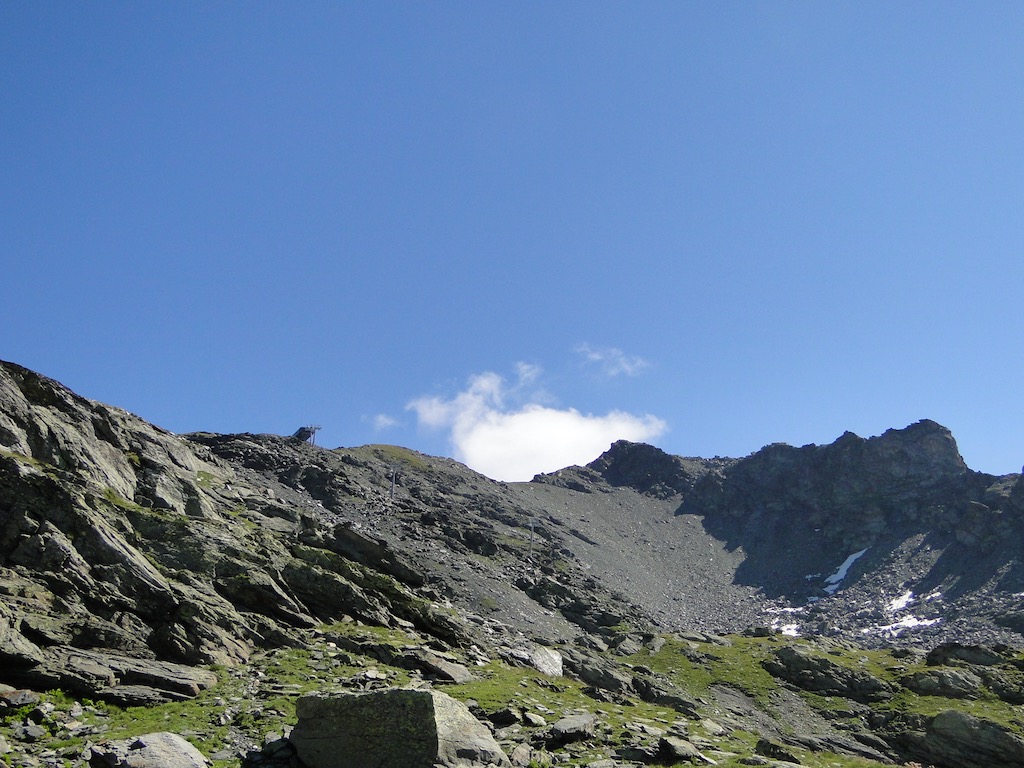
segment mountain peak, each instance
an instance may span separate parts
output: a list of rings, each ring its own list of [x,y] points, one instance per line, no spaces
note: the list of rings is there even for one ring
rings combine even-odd
[[[647,495],[664,498],[689,492],[701,477],[726,460],[686,458],[671,455],[652,445],[621,440],[612,444],[609,449],[586,467],[601,475],[612,486],[627,486]]]

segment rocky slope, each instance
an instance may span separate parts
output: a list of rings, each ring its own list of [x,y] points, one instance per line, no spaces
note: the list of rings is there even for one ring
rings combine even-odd
[[[1019,544],[1024,518],[1024,486],[1019,475],[992,477],[966,468],[947,429],[926,421],[867,440],[848,433],[827,447],[772,445],[744,459],[680,458],[643,444],[617,443],[595,462],[512,485],[489,480],[454,462],[391,446],[327,449],[275,435],[173,435],[124,411],[81,398],[50,379],[13,364],[0,362],[0,684],[69,693],[122,706],[197,699],[225,683],[209,666],[253,671],[287,649],[303,653],[323,642],[324,626],[374,626],[407,637],[405,644],[365,644],[334,637],[351,655],[431,680],[467,686],[475,666],[502,662],[549,675],[568,673],[595,696],[673,707],[698,718],[701,706],[732,710],[736,728],[806,748],[816,732],[817,748],[879,760],[913,756],[948,765],[927,750],[953,752],[928,735],[937,713],[900,720],[859,711],[861,692],[838,671],[794,653],[747,649],[782,684],[770,707],[743,681],[706,688],[702,704],[672,682],[680,664],[711,664],[729,644],[719,634],[745,632],[778,643],[780,631],[866,647],[936,648],[941,643],[1024,647],[1024,583]],[[920,676],[895,657],[884,676],[885,701],[965,690],[1012,706],[1020,688],[1017,657],[1003,649],[986,665],[954,659],[970,676],[928,675],[923,651],[908,650]],[[822,694],[850,699],[859,726],[818,723],[802,697]],[[661,635],[686,658],[660,670]],[[946,718],[937,727],[972,734],[973,723]],[[1017,735],[998,740],[1012,766]],[[804,743],[781,723],[803,722]]]

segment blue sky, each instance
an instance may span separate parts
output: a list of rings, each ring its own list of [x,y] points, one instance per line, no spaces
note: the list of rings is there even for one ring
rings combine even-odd
[[[384,442],[457,458],[495,478],[514,479],[593,459],[617,437],[646,441],[678,455],[743,456],[770,442],[829,443],[848,429],[866,437],[928,417],[951,428],[970,467],[993,473],[1017,472],[1024,461],[1024,310],[1024,6],[1018,3],[745,2],[113,3],[32,2],[0,4],[0,355],[174,431],[289,432],[306,423],[323,425],[317,442],[332,447]]]

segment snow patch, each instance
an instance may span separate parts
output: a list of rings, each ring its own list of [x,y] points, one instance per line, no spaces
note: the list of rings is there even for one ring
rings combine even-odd
[[[920,627],[931,626],[940,622],[942,619],[922,619],[911,616],[907,616],[894,623],[888,625],[872,627],[860,630],[864,634],[879,634],[892,637],[898,637],[904,630]]]
[[[851,566],[862,556],[869,550],[866,548],[850,555],[831,576],[827,577],[825,581],[829,586],[824,587],[824,591],[831,595],[835,593],[840,587],[842,581],[846,576]]]
[[[902,595],[889,602],[886,608],[888,612],[895,613],[904,609],[914,600],[914,593],[911,591],[907,591]]]
[[[783,624],[780,618],[775,618],[772,623],[771,628],[776,631],[780,632],[784,635],[796,637],[801,636],[799,623],[787,623]],[[771,614],[788,614],[787,618],[796,616],[805,612],[804,607],[783,607],[781,608],[772,608],[767,611]]]

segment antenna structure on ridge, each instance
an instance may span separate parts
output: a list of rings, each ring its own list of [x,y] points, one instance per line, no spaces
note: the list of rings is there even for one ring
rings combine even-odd
[[[321,425],[309,425],[301,427],[293,433],[292,437],[299,440],[306,441],[315,446],[315,437],[317,432],[321,429]]]

